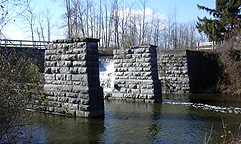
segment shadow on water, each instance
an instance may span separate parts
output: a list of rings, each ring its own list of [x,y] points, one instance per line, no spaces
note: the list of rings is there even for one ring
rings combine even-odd
[[[40,143],[87,143],[85,142],[92,143],[99,143],[100,139],[101,139],[100,134],[104,132],[105,130],[104,123],[104,118],[99,117],[97,118],[92,119],[75,117],[68,117],[64,116],[47,114],[41,113],[37,113],[35,117],[34,121],[41,125],[42,133],[40,134],[42,138],[41,140],[40,138]]]

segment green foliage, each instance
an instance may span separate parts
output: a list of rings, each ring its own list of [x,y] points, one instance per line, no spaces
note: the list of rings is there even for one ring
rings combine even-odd
[[[208,37],[210,41],[215,41],[219,42],[223,41],[226,35],[231,35],[232,30],[236,28],[241,26],[241,16],[240,12],[241,8],[241,1],[239,0],[216,0],[216,9],[211,9],[207,7],[198,5],[199,9],[207,11],[209,14],[213,16],[214,17],[210,19],[206,17],[202,18],[198,18],[199,21],[196,26],[199,31],[200,32],[204,32]]]
[[[26,115],[25,109],[32,108],[29,106],[35,106],[39,103],[44,103],[42,102],[47,101],[46,96],[42,92],[43,86],[42,75],[39,71],[38,67],[32,64],[32,60],[23,54],[12,52],[6,52],[8,51],[0,48],[0,133],[0,143],[4,142],[5,143],[14,143],[23,138],[24,140],[23,135],[19,134],[20,130],[22,129],[24,124],[28,119],[31,115]]]

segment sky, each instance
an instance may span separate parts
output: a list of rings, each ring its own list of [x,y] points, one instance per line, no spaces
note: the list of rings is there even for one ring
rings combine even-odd
[[[150,0],[150,7],[151,7],[161,13],[163,13],[166,18],[168,17],[168,13],[169,13],[171,9],[177,9],[177,14],[179,23],[180,22],[186,22],[190,21],[197,20],[197,17],[201,17],[201,18],[205,16],[209,16],[208,13],[202,10],[200,10],[197,8],[197,4],[209,7],[210,8],[215,8],[215,0]]]
[[[157,12],[162,16],[164,20],[167,19],[169,14],[174,11],[174,8],[176,10],[177,14],[177,21],[181,23],[184,23],[197,20],[197,17],[200,17],[209,16],[207,12],[200,10],[197,8],[197,4],[209,7],[210,8],[215,8],[215,0],[146,0],[148,1],[147,8],[148,8]],[[53,20],[58,23],[58,19],[61,19],[61,14],[63,13],[64,7],[61,7],[58,2],[61,0],[33,0],[32,6],[33,5],[38,11],[38,9],[42,9],[44,10],[46,6],[50,8],[54,18]],[[17,20],[16,22],[8,24],[3,31],[5,34],[7,36],[14,40],[15,39],[30,39],[30,36],[25,34],[27,33],[24,30],[20,28],[22,24],[23,24],[21,20]],[[57,39],[64,38],[64,36],[60,34],[54,34],[52,38]],[[138,6],[134,8],[138,11]],[[135,1],[133,0],[128,0],[128,2]],[[137,1],[141,1],[139,0],[134,0]]]

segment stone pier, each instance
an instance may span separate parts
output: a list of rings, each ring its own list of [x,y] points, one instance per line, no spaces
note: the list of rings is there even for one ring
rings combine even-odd
[[[217,55],[203,51],[199,51],[191,50],[183,49],[185,50],[161,50],[159,54],[160,56],[159,67],[160,65],[159,73],[159,77],[162,83],[162,93],[176,93],[178,94],[183,93],[218,93],[217,85],[218,81],[221,76],[221,72],[222,68],[218,65]]]
[[[165,93],[189,93],[190,89],[189,82],[188,68],[188,64],[186,50],[163,50],[159,52],[160,58],[160,60],[159,65],[160,63],[159,72],[159,79],[161,80],[162,84],[162,92]]]
[[[45,84],[44,89],[47,94],[48,101],[48,105],[46,111],[53,114],[70,115],[84,117],[93,117],[103,115],[104,112],[103,90],[100,86],[99,77],[98,50],[98,39],[90,39],[57,40],[50,44],[45,52]]]
[[[160,82],[158,78],[157,59],[156,50],[156,46],[153,46],[140,46],[132,47],[129,49],[120,49],[114,51],[114,65],[115,73],[114,89],[111,98],[116,99],[132,100],[136,101],[155,102],[161,101],[161,89]]]

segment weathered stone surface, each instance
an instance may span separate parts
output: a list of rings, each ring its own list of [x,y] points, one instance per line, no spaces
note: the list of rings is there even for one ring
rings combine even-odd
[[[189,93],[189,88],[190,90],[189,84],[189,80],[187,62],[187,57],[186,50],[181,50],[179,51],[161,51],[160,57],[159,68],[159,79],[160,79],[162,83],[162,87],[163,93]]]
[[[133,100],[140,99],[140,101],[144,101],[144,99],[161,99],[161,89],[160,82],[158,79],[157,63],[155,46],[137,46],[129,49],[120,49],[114,51],[114,66],[115,70],[114,75],[115,75],[114,88],[111,99],[118,99]]]
[[[53,42],[53,44],[49,45],[48,50],[45,51],[45,66],[46,64],[45,73],[45,84],[44,89],[47,94],[48,102],[47,112],[55,114],[63,114],[79,116],[86,117],[91,117],[101,115],[105,114],[104,113],[103,91],[101,87],[99,82],[98,59],[98,40],[94,39],[71,39],[69,40],[57,40]]]

